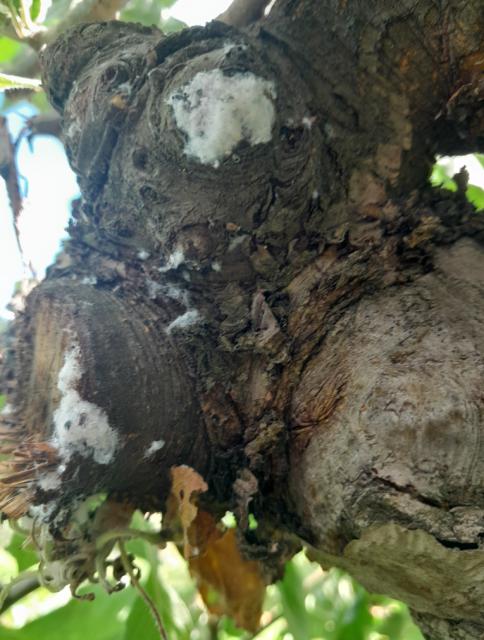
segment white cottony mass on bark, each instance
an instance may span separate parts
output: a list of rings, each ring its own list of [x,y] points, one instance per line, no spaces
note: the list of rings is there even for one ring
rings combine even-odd
[[[83,373],[80,362],[81,354],[79,345],[75,344],[66,352],[63,366],[59,373],[58,388],[62,395],[60,403],[53,416],[55,428],[53,438],[54,445],[58,448],[61,458],[68,461],[75,452],[85,457],[90,456],[99,464],[107,464],[112,461],[118,444],[118,437],[115,431],[110,427],[106,413],[95,404],[82,399],[77,389]]]
[[[274,102],[276,95],[274,84],[249,72],[226,75],[219,68],[206,72],[200,72],[187,84],[173,92],[166,101],[172,106],[177,126],[188,136],[184,151],[187,156],[196,158],[199,162],[217,167],[223,159],[229,156],[243,139],[252,145],[270,142],[275,117]]]

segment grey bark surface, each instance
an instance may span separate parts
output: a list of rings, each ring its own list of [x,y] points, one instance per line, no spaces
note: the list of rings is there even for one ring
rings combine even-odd
[[[124,441],[117,460],[107,475],[86,462],[80,481],[66,487],[66,496],[103,490],[161,509],[169,488],[168,470],[174,464],[190,464],[202,473],[211,487],[205,505],[216,514],[232,508],[245,523],[249,501],[261,524],[256,533],[246,532],[245,551],[264,558],[273,578],[294,549],[304,543],[324,566],[342,565],[370,589],[406,600],[429,638],[476,638],[484,633],[483,598],[484,477],[482,439],[484,352],[484,223],[461,194],[433,190],[426,184],[435,154],[484,151],[483,98],[484,8],[480,0],[453,3],[278,0],[268,17],[240,31],[218,22],[165,37],[155,29],[114,22],[75,26],[44,53],[44,80],[53,104],[62,113],[66,149],[84,195],[75,208],[70,242],[32,297],[18,325],[16,419],[20,429],[47,437],[58,400],[54,385],[67,347],[64,327],[77,336],[85,352],[84,393],[106,411]],[[229,76],[246,71],[275,84],[276,117],[269,144],[241,144],[214,168],[184,154],[185,135],[179,130],[167,97],[202,72],[216,69]],[[129,457],[139,460],[150,439],[170,443],[154,460],[130,466]],[[200,321],[178,330],[175,322],[188,311],[197,311]]]

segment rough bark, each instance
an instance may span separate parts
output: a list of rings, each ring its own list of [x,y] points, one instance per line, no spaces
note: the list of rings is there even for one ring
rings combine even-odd
[[[44,79],[52,102],[62,114],[66,147],[84,196],[76,210],[69,245],[30,300],[18,327],[16,428],[46,440],[59,399],[55,387],[70,337],[74,335],[83,355],[82,394],[106,412],[122,439],[115,463],[107,471],[83,460],[83,472],[65,488],[66,499],[103,489],[146,507],[160,508],[167,494],[169,466],[180,462],[196,467],[211,485],[206,507],[216,512],[232,507],[244,523],[249,502],[262,526],[246,535],[246,552],[265,559],[274,576],[292,549],[305,542],[322,564],[344,566],[368,587],[408,601],[429,638],[478,638],[484,631],[482,609],[484,469],[482,465],[484,224],[462,195],[433,191],[426,183],[435,154],[484,150],[483,109],[484,9],[480,0],[449,3],[279,0],[267,18],[242,31],[217,22],[164,38],[157,30],[114,22],[78,26],[61,37],[44,55]],[[240,144],[217,163],[204,163],[185,153],[186,137],[178,126],[169,97],[202,72],[222,70],[228,78],[247,72],[274,85],[275,118],[269,143]],[[152,463],[141,455],[149,441],[168,441]],[[38,504],[45,497],[37,492],[28,498]]]

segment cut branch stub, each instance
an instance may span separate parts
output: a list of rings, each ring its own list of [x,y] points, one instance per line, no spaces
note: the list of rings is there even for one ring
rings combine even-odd
[[[57,455],[58,467],[37,473],[34,464],[28,488],[36,505],[54,499],[58,505],[67,506],[78,498],[101,492],[113,493],[144,509],[161,508],[170,486],[169,467],[178,463],[189,464],[203,473],[208,459],[192,381],[169,337],[159,333],[149,310],[141,304],[134,306],[108,292],[75,282],[51,281],[41,286],[30,296],[25,315],[16,330],[22,334],[24,348],[18,355],[19,394],[16,400],[16,418],[22,441],[47,442]],[[29,335],[33,340],[34,350],[27,349]]]

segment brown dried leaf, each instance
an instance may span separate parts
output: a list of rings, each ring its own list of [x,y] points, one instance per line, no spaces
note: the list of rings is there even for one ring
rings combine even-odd
[[[189,558],[190,571],[197,581],[199,591],[209,611],[216,616],[228,615],[232,617],[237,625],[253,633],[258,628],[265,591],[265,585],[259,563],[243,558],[238,547],[235,530],[231,529],[224,532],[219,529],[214,518],[205,512],[199,512],[190,527],[189,536],[193,550],[199,551],[198,555]]]
[[[182,527],[184,538],[184,553],[186,559],[191,555],[190,545],[188,539],[188,529],[196,517],[198,509],[192,502],[192,496],[207,491],[208,486],[200,474],[190,467],[185,465],[171,467],[172,485],[167,516],[168,521],[174,520],[175,515],[174,510],[180,521]]]

